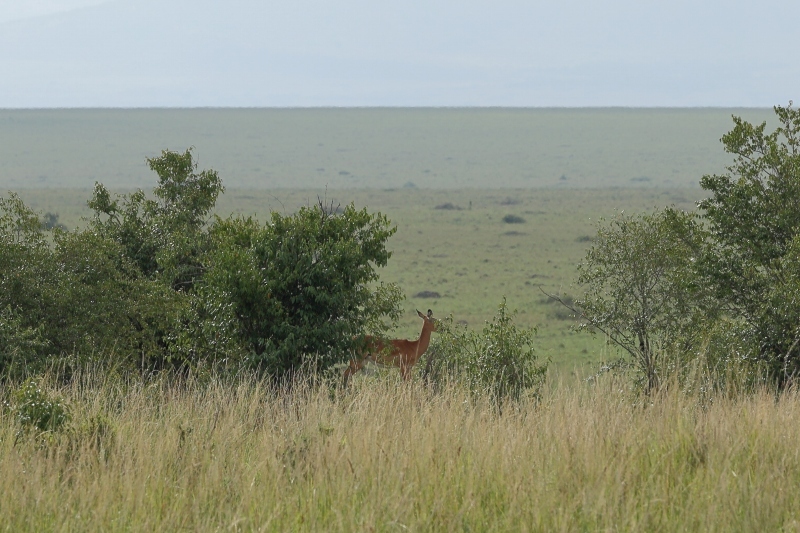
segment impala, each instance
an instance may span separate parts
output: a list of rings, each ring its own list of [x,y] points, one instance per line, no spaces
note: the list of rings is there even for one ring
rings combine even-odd
[[[432,332],[436,331],[436,321],[433,317],[433,311],[429,309],[426,316],[417,309],[417,314],[423,321],[422,332],[417,340],[394,339],[387,342],[372,336],[365,336],[362,350],[352,358],[349,365],[345,370],[343,376],[343,383],[346,385],[351,375],[362,369],[366,361],[372,361],[379,364],[398,366],[404,380],[409,380],[411,370],[428,348]]]

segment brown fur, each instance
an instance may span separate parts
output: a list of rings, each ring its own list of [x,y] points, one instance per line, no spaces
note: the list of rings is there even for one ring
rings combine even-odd
[[[418,311],[419,317],[423,319],[423,325],[420,337],[416,340],[395,339],[385,343],[380,339],[370,336],[364,336],[364,349],[362,353],[353,357],[343,375],[343,383],[346,385],[351,375],[362,369],[366,361],[370,360],[380,364],[398,366],[404,380],[410,379],[411,370],[428,348],[432,332],[436,331],[436,322],[432,315],[432,311],[428,310],[427,316]]]

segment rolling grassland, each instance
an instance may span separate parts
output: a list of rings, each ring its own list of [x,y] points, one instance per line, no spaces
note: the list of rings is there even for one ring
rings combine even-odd
[[[721,171],[729,160],[720,147],[719,138],[732,127],[732,113],[757,123],[774,117],[770,109],[734,109],[712,108],[684,109],[512,109],[496,108],[474,109],[445,108],[435,109],[98,109],[0,110],[0,190],[31,188],[90,188],[99,180],[111,189],[134,188],[152,189],[156,179],[144,164],[145,158],[157,156],[163,148],[181,152],[192,145],[201,168],[217,169],[228,187],[252,189],[386,189],[414,185],[423,189],[516,188],[695,187],[703,174]]]
[[[418,383],[402,384],[393,379],[358,380],[346,391],[304,384],[275,392],[253,380],[173,384],[160,380],[144,382],[88,375],[58,389],[42,384],[48,394],[62,396],[72,416],[61,432],[39,434],[24,430],[8,408],[0,411],[0,531],[16,531],[785,531],[800,530],[800,452],[800,402],[795,391],[778,394],[766,392],[700,399],[691,393],[669,392],[646,401],[629,397],[623,384],[613,380],[546,387],[539,401],[528,399],[499,411],[482,399],[451,386],[435,392]]]

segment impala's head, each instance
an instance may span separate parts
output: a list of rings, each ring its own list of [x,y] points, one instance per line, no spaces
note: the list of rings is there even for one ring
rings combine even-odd
[[[427,312],[427,316],[418,310],[417,311],[419,317],[423,319],[424,323],[424,326],[429,326],[431,329],[431,331],[436,331],[437,327],[437,320],[433,317],[433,313],[430,308]]]

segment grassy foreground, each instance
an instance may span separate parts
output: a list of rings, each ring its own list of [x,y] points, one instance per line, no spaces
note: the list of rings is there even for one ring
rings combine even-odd
[[[775,531],[800,529],[800,399],[795,392],[718,399],[701,407],[692,398],[676,392],[645,406],[633,400],[614,381],[550,388],[538,404],[532,401],[501,413],[453,388],[436,394],[419,385],[361,378],[346,392],[307,386],[276,394],[256,382],[175,385],[157,381],[145,384],[83,379],[57,391],[66,401],[73,416],[68,429],[48,438],[17,434],[20,428],[7,408],[0,418],[0,531],[398,531],[597,531]]]

